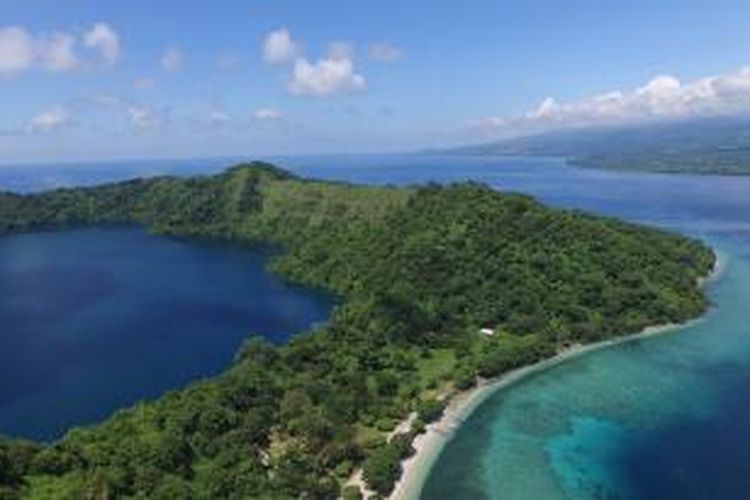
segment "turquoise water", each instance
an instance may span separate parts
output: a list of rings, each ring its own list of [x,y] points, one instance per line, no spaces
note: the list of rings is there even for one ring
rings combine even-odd
[[[671,333],[638,340],[577,358],[530,378],[490,398],[469,418],[446,448],[431,473],[422,498],[739,498],[736,493],[746,491],[747,475],[736,475],[732,485],[726,473],[750,465],[747,456],[735,456],[738,447],[744,451],[750,443],[750,429],[721,426],[712,433],[713,442],[704,440],[717,419],[746,421],[750,414],[750,369],[750,329],[744,311],[750,301],[750,266],[745,258],[725,257],[729,259],[723,277],[709,286],[712,299],[719,305],[700,322]],[[654,484],[646,484],[644,469],[652,471]],[[733,404],[731,415],[727,415],[727,403],[742,403],[741,411]],[[735,442],[716,439],[723,433],[730,433]],[[676,427],[690,428],[678,436],[670,435]],[[679,442],[680,453],[667,452]],[[715,462],[714,466],[706,469],[705,462]]]
[[[707,289],[715,306],[701,322],[675,332],[630,343],[584,356],[532,377],[488,399],[461,427],[439,458],[426,483],[422,498],[584,499],[609,498],[684,499],[747,498],[750,487],[750,279],[750,178],[682,176],[608,172],[570,168],[559,160],[470,158],[407,155],[282,158],[280,163],[303,175],[370,184],[408,184],[428,181],[449,182],[471,179],[485,182],[499,189],[529,193],[552,205],[577,208],[676,230],[703,238],[723,250],[727,267],[722,277]],[[119,165],[111,172],[106,164],[71,169],[68,177],[54,179],[58,183],[81,183],[94,171],[101,177],[137,172],[194,173],[195,162],[178,165]],[[28,169],[22,172],[0,169],[0,186],[18,185],[27,191],[40,188]]]

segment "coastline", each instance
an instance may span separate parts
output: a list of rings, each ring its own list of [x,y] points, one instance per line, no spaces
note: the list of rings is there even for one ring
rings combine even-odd
[[[402,474],[388,498],[392,500],[411,500],[418,499],[428,476],[443,449],[463,422],[483,403],[491,396],[520,382],[530,376],[547,370],[567,361],[589,353],[649,337],[677,331],[702,321],[701,317],[682,323],[649,326],[634,334],[583,345],[577,345],[562,351],[554,356],[530,365],[513,370],[493,379],[480,381],[476,387],[456,394],[452,397],[443,414],[439,420],[428,425],[424,433],[417,436],[412,443],[416,453],[402,462]],[[726,258],[715,248],[716,260],[714,267],[708,275],[698,279],[698,287],[702,288],[720,277],[726,267]]]

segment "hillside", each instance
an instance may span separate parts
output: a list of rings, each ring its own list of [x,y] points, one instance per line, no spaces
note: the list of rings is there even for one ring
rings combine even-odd
[[[500,193],[478,183],[407,188],[364,187],[302,179],[269,164],[252,164],[231,168],[221,175],[183,179],[167,177],[23,196],[0,194],[0,234],[94,224],[139,223],[156,233],[181,237],[202,237],[281,245],[287,251],[272,263],[272,269],[296,281],[336,292],[341,300],[326,326],[296,336],[287,346],[275,347],[258,340],[247,341],[225,373],[116,413],[104,423],[71,431],[58,442],[47,445],[0,439],[0,497],[65,498],[335,498],[354,469],[363,466],[369,486],[385,495],[400,473],[399,460],[409,453],[413,432],[386,443],[385,435],[411,411],[418,411],[423,425],[442,411],[436,396],[474,385],[479,377],[490,377],[555,354],[563,345],[634,333],[648,325],[683,321],[700,315],[708,304],[695,283],[713,267],[714,255],[703,243],[665,232],[581,213],[547,208],[528,196]],[[478,334],[483,326],[497,331],[491,339]]]
[[[712,118],[690,121],[653,124],[640,126],[589,128],[553,132],[461,148],[450,152],[458,154],[515,156],[519,155],[565,157],[572,164],[585,167],[606,169],[674,173],[740,175],[750,175],[750,118]]]

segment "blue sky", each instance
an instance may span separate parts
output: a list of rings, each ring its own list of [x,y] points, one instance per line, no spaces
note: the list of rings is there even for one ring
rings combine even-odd
[[[113,158],[392,151],[463,143],[558,127],[744,111],[750,97],[750,47],[750,4],[745,0],[627,0],[546,0],[530,1],[476,0],[471,2],[290,0],[190,2],[180,1],[0,0],[0,163]]]

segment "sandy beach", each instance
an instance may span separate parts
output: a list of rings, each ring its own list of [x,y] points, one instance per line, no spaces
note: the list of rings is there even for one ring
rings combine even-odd
[[[508,372],[495,379],[482,381],[474,388],[457,394],[452,397],[441,419],[427,426],[426,432],[416,437],[413,444],[416,453],[402,463],[403,473],[389,497],[392,500],[410,500],[419,498],[423,486],[431,469],[443,448],[463,422],[490,396],[517,383],[530,375],[544,371],[576,357],[613,346],[638,340],[645,337],[673,332],[700,322],[700,318],[681,324],[670,324],[648,327],[636,334],[585,345],[579,345],[566,349],[555,356],[531,365]],[[727,260],[717,252],[717,261],[710,275],[699,280],[698,285],[703,287],[720,276],[725,268]]]

